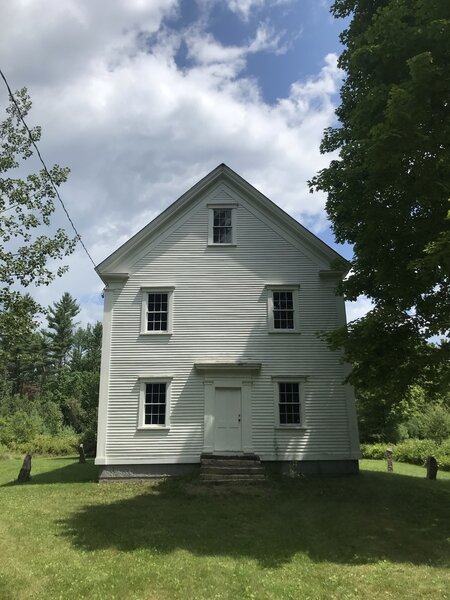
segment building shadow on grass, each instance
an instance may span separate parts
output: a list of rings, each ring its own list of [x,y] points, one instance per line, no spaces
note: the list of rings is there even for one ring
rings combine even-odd
[[[22,484],[18,484],[17,480],[6,483],[0,487],[7,487],[16,485],[22,485],[26,486],[33,485],[71,483],[84,483],[97,481],[98,477],[98,469],[90,459],[84,464],[80,464],[76,458],[74,462],[64,466],[35,473],[32,464],[31,476],[30,480]],[[49,460],[58,464],[56,461],[63,460],[68,461],[67,457],[61,458],[62,459],[53,457]]]
[[[409,477],[379,473],[367,473],[359,477],[336,479],[276,479],[255,488],[214,488],[197,481],[164,481],[136,487],[136,495],[108,504],[85,506],[62,522],[64,535],[77,547],[85,551],[111,549],[126,552],[145,549],[166,554],[182,549],[197,556],[227,556],[239,559],[252,559],[266,567],[275,568],[291,561],[295,554],[303,552],[313,560],[347,564],[368,564],[383,560],[398,563],[409,563],[443,567],[449,564],[448,538],[450,534],[448,511],[450,503],[450,481],[431,482]]]

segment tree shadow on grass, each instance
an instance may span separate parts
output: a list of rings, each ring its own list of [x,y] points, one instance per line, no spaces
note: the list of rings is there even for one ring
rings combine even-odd
[[[85,506],[62,522],[64,533],[75,546],[86,551],[113,549],[125,552],[146,549],[151,552],[168,553],[181,549],[198,556],[227,556],[239,559],[254,559],[264,566],[274,568],[291,561],[295,554],[304,553],[316,562],[327,561],[344,564],[367,564],[382,560],[444,567],[450,563],[448,540],[450,533],[448,510],[450,495],[450,482],[431,482],[409,477],[379,473],[367,473],[355,478],[331,479],[319,478],[290,480],[276,479],[255,488],[216,488],[194,481],[162,481],[138,488],[135,496],[108,504]]]
[[[0,487],[7,487],[17,485],[22,485],[26,486],[33,485],[50,484],[73,483],[82,483],[98,481],[98,468],[94,465],[93,460],[89,460],[84,464],[80,464],[76,458],[73,463],[57,468],[35,473],[32,466],[30,481],[20,484],[16,480],[6,483]],[[57,461],[61,459],[51,457],[51,461]],[[67,460],[67,456],[60,460]]]

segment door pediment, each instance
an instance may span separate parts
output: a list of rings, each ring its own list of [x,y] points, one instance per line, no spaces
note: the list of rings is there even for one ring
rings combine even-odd
[[[209,377],[238,376],[242,377],[254,375],[259,373],[261,369],[261,363],[258,362],[248,361],[227,362],[223,361],[201,361],[194,364],[196,371]]]

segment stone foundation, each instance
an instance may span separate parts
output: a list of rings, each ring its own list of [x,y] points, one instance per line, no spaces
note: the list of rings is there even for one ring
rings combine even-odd
[[[99,467],[99,481],[103,482],[119,480],[137,480],[191,475],[199,471],[199,463],[182,463],[180,464],[155,464],[133,465],[108,465]],[[310,476],[326,476],[355,475],[359,473],[359,460],[336,460],[304,461],[261,461],[267,472],[272,472],[290,475],[300,474]]]

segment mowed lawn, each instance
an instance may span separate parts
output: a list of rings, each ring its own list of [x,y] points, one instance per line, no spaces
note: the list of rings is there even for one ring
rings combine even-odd
[[[307,599],[450,598],[450,474],[440,473],[438,482],[424,480],[424,468],[395,464],[396,473],[386,474],[383,462],[363,461],[361,476],[337,478],[275,478],[254,487],[209,487],[193,479],[124,484],[96,484],[96,469],[92,464],[78,465],[75,459],[54,459],[34,458],[31,483],[20,485],[10,483],[19,472],[21,460],[0,461],[0,598],[79,599],[257,599]]]

